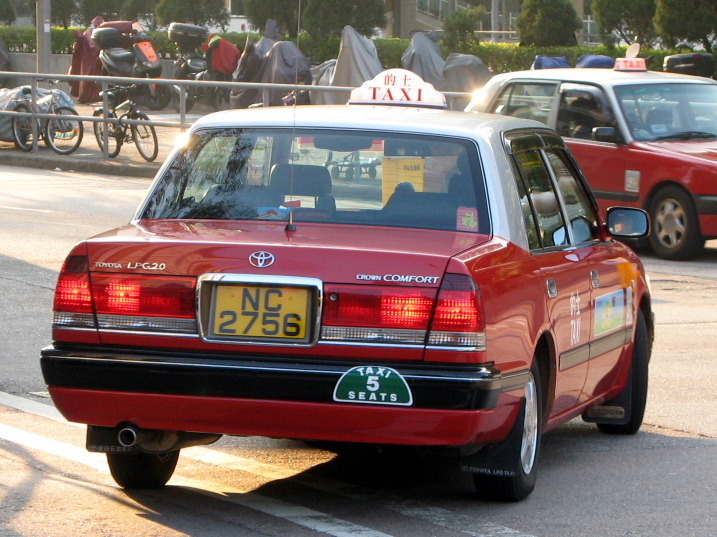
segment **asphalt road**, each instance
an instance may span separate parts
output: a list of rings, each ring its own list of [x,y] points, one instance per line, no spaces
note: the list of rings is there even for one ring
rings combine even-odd
[[[545,436],[537,488],[526,501],[512,505],[478,502],[471,494],[471,477],[460,473],[453,461],[427,457],[405,448],[380,452],[358,447],[346,451],[283,440],[256,438],[224,438],[215,445],[183,451],[179,467],[167,490],[151,492],[124,492],[114,485],[101,455],[85,452],[83,430],[54,414],[39,371],[39,349],[49,341],[51,301],[56,275],[67,252],[76,241],[129,220],[150,180],[0,167],[0,390],[0,536],[193,535],[289,536],[320,535],[375,537],[484,535],[489,536],[717,536],[717,403],[717,240],[697,260],[685,263],[664,262],[642,252],[652,283],[657,328],[645,425],[634,437],[618,438],[599,433],[595,427],[576,420]]]

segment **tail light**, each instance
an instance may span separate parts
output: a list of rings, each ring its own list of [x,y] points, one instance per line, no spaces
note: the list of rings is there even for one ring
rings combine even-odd
[[[96,328],[90,285],[88,259],[83,256],[69,256],[64,263],[57,281],[53,307],[54,314],[53,325],[58,328]]]
[[[485,328],[483,310],[479,291],[470,277],[458,274],[447,274],[444,278],[436,302],[435,310],[428,338],[428,344],[434,346],[472,347],[478,350],[485,350]]]
[[[471,278],[465,275],[447,274],[437,294],[435,289],[425,288],[376,287],[353,285],[326,285],[321,338],[326,341],[352,341],[366,343],[386,343],[427,345],[441,347],[468,348],[482,350],[485,346],[484,323],[480,295]]]
[[[54,328],[92,328],[154,332],[196,333],[196,326],[194,308],[195,278],[165,276],[108,274],[89,273],[89,263],[85,256],[71,256],[66,261],[59,276],[54,301]]]
[[[325,289],[325,300],[322,323],[322,339],[384,343],[382,342],[398,343],[425,344],[425,333],[430,321],[435,293],[433,289],[339,285],[327,285]]]

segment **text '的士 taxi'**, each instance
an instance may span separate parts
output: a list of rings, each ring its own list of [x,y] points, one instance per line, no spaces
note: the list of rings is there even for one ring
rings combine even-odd
[[[114,480],[126,488],[160,488],[171,477],[181,448],[211,443],[224,434],[446,448],[474,478],[479,496],[507,501],[521,500],[534,489],[542,433],[580,415],[606,432],[631,434],[641,427],[647,391],[647,376],[653,333],[649,288],[639,257],[613,237],[641,237],[648,232],[647,216],[639,209],[613,208],[604,220],[571,155],[558,135],[537,121],[447,111],[443,96],[409,70],[389,70],[353,91],[349,105],[259,108],[211,114],[199,120],[163,166],[130,223],[82,242],[71,251],[59,275],[54,301],[53,343],[42,351],[42,370],[56,407],[71,421],[88,424],[87,449],[106,453]]]

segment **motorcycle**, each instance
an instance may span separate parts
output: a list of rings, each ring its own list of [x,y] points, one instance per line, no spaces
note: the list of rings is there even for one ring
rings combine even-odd
[[[140,23],[127,21],[109,21],[103,23],[92,32],[91,39],[100,50],[99,58],[102,64],[102,75],[138,78],[156,78],[161,75],[162,67],[161,62],[149,37]],[[142,84],[145,100],[148,107],[153,110],[159,110],[165,108],[171,100],[171,91],[168,85]]]
[[[217,53],[218,47],[212,45],[216,39],[222,39],[217,37],[208,42],[209,33],[207,29],[199,26],[180,23],[170,23],[168,30],[169,40],[177,45],[179,53],[174,62],[175,68],[174,78],[182,80],[213,81],[231,81],[231,75],[213,67],[213,55]],[[189,111],[197,101],[203,101],[217,111],[229,109],[229,89],[210,86],[198,86],[194,85],[186,88],[185,110]],[[182,86],[174,86],[173,98],[176,108]],[[206,56],[197,51],[201,48],[208,50]]]

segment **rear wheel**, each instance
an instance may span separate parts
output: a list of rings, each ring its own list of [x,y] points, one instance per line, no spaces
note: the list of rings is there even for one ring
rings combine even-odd
[[[78,115],[76,111],[68,107],[59,107],[54,110],[58,118],[49,119],[45,127],[45,139],[50,147],[52,149],[59,154],[65,155],[73,153],[80,145],[82,141],[84,133],[83,122],[73,117]]]
[[[131,124],[131,131],[134,142],[141,156],[148,162],[155,160],[158,154],[158,141],[156,131],[152,125],[143,125]],[[149,121],[149,117],[142,112],[137,112],[133,119],[144,121]]]
[[[474,473],[473,478],[478,496],[482,499],[507,502],[514,502],[522,500],[532,493],[536,484],[537,468],[542,432],[542,391],[537,360],[534,359],[525,388],[523,403],[506,445],[503,448],[503,455],[507,458],[508,468],[514,470],[490,474]]]
[[[230,90],[227,88],[215,88],[213,96],[213,106],[216,111],[222,111],[230,109]]]
[[[33,146],[32,131],[32,117],[13,117],[12,123],[13,137],[15,145],[18,149],[27,152],[31,151]],[[29,107],[20,103],[14,109],[15,112],[30,113]],[[41,133],[38,124],[37,136],[41,136]]]
[[[129,454],[107,453],[107,459],[111,474],[118,485],[128,489],[155,489],[163,487],[171,477],[175,469],[179,455],[179,449],[163,454],[135,453]]]
[[[690,195],[680,187],[670,185],[662,188],[656,193],[650,206],[649,211],[652,222],[652,228],[649,238],[652,248],[660,258],[672,260],[687,260],[695,258],[703,249],[705,240],[701,235],[696,209]]]
[[[117,124],[109,123],[107,125],[108,136],[107,141],[108,157],[113,158],[119,154],[123,140],[123,133],[121,128]],[[101,122],[93,122],[93,128],[94,134],[100,149],[104,149],[104,124]],[[99,117],[103,116],[103,111],[100,109],[94,111],[93,116],[95,117]],[[107,118],[117,119],[117,114],[113,111],[109,111]]]
[[[147,105],[151,110],[161,110],[167,107],[170,103],[172,98],[172,94],[170,86],[166,85],[148,84]]]

